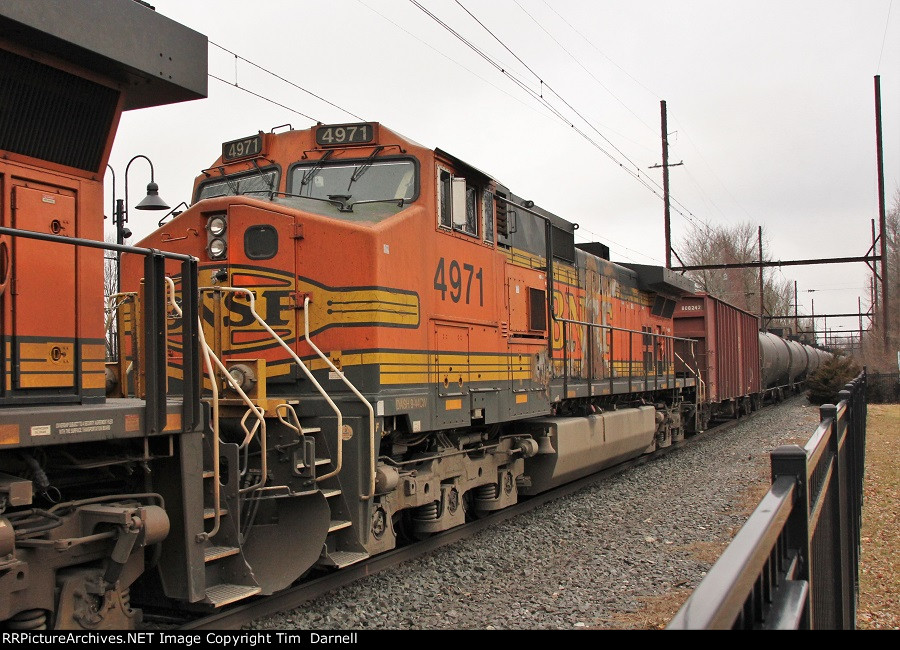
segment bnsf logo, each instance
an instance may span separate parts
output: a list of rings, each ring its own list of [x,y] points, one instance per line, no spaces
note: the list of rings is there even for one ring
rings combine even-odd
[[[218,269],[200,269],[199,286],[204,289],[201,293],[200,315],[204,326],[204,335],[211,344],[215,335],[217,324],[223,328],[227,337],[222,342],[224,353],[237,354],[259,351],[280,346],[253,315],[249,299],[243,294],[206,290],[216,286],[211,277]],[[292,343],[296,337],[296,319],[292,295],[295,291],[295,280],[291,274],[277,271],[241,267],[232,269],[230,276],[231,286],[252,290],[255,297],[255,311],[286,343]],[[177,321],[169,328],[170,346],[179,351],[181,344],[181,323]],[[180,278],[176,278],[176,291],[180,294]]]

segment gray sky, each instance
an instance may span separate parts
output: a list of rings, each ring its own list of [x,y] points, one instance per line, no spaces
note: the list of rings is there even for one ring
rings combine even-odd
[[[613,260],[662,265],[664,258],[663,210],[661,192],[660,146],[660,100],[667,100],[670,143],[671,178],[673,243],[677,252],[690,222],[763,225],[768,253],[775,259],[863,256],[871,244],[871,220],[878,218],[873,76],[881,75],[886,185],[889,206],[900,185],[900,1],[886,0],[597,0],[418,0],[423,5],[564,115],[564,121],[407,0],[191,0],[153,0],[157,11],[202,33],[214,42],[368,121],[376,121],[428,147],[444,149],[496,177],[521,196],[581,226],[577,241],[597,240],[610,244]],[[297,130],[315,123],[298,112],[326,123],[351,122],[358,119],[210,45],[210,73],[293,109],[285,109],[211,78],[208,99],[124,114],[111,159],[122,195],[125,164],[137,153],[152,158],[161,195],[170,205],[189,200],[193,178],[217,158],[223,142],[289,123]],[[869,273],[864,264],[784,268],[776,273],[798,281],[800,312],[832,313],[856,311],[858,295],[868,304]],[[129,171],[129,196],[141,198],[149,172],[139,160]],[[129,225],[138,238],[150,232],[157,218],[132,210]],[[829,328],[856,328],[857,319],[829,320]],[[463,7],[489,28],[502,44],[467,14]]]

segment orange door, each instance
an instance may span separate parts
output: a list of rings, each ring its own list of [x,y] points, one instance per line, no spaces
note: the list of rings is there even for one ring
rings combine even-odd
[[[14,341],[13,348],[13,387],[20,389],[74,387],[77,366],[76,329],[76,283],[75,246],[16,237],[12,246],[12,325]],[[75,227],[75,197],[16,185],[13,189],[14,227],[46,234],[73,236]]]

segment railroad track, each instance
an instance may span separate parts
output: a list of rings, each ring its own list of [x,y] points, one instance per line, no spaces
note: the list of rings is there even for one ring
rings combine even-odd
[[[761,411],[756,411],[739,419],[725,421],[701,433],[667,447],[622,463],[527,499],[513,506],[417,542],[404,546],[318,578],[312,579],[273,595],[245,602],[202,617],[175,623],[175,630],[236,630],[253,621],[279,612],[292,610],[327,593],[342,588],[364,577],[376,574],[445,546],[459,542],[495,525],[533,510],[549,502],[572,494],[588,486],[661,457],[677,449],[683,448],[712,434],[718,434],[755,417]]]

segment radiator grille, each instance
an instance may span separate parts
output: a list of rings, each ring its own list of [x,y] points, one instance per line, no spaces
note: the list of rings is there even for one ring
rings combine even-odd
[[[103,154],[116,109],[119,95],[118,91],[7,51],[0,51],[0,149],[87,171],[99,172]]]

